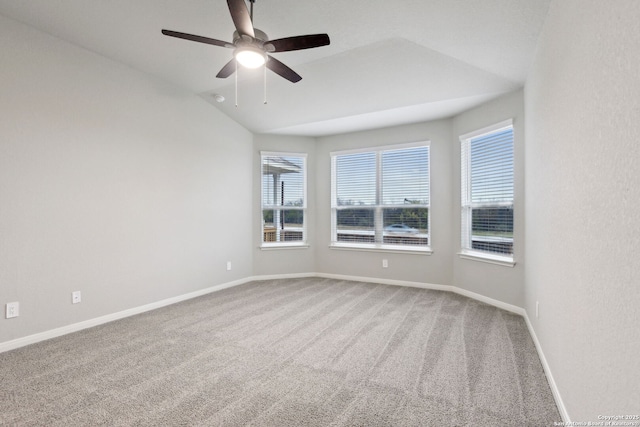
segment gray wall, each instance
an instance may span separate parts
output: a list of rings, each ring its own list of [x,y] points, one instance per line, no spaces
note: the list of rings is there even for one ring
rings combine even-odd
[[[0,320],[0,343],[252,275],[252,135],[202,100],[165,83],[7,19],[0,17],[0,95],[0,303],[20,301],[20,317]],[[82,290],[83,303],[71,305],[71,291]],[[226,272],[226,260],[233,261],[233,271]]]
[[[317,251],[317,271],[322,273],[336,274],[445,285],[451,284],[452,223],[451,214],[452,194],[450,168],[452,160],[451,123],[448,119],[434,122],[319,138],[317,145],[317,195],[317,233],[316,237]],[[431,140],[431,234],[433,255],[428,256],[424,255],[377,252],[368,252],[329,248],[330,240],[331,191],[330,152],[335,151],[421,141]],[[382,269],[382,259],[388,259],[389,267]]]
[[[640,44],[638,40],[640,2],[633,0],[606,2],[590,0],[563,0],[552,3],[526,87],[526,257],[526,309],[572,421],[597,421],[597,415],[640,414],[640,217],[637,204],[640,199],[640,102]],[[540,303],[539,319],[535,315],[535,301]]]
[[[0,302],[21,301],[21,317],[0,320],[0,343],[10,340],[253,275],[318,272],[453,285],[519,306],[523,301],[572,420],[595,420],[598,415],[639,413],[640,340],[638,330],[640,323],[640,225],[636,203],[640,199],[639,146],[640,122],[640,45],[637,40],[640,1],[563,0],[552,3],[525,92],[526,142],[523,154],[521,94],[516,93],[468,112],[455,119],[317,139],[257,136],[253,145],[251,134],[199,99],[165,83],[0,17],[0,136]],[[423,140],[432,140],[433,256],[329,250],[329,151]],[[516,178],[516,210],[516,267],[512,269],[459,260],[459,184],[458,135],[511,116],[515,117],[516,143]],[[300,251],[259,251],[259,162],[256,158],[259,149],[309,152],[309,192],[311,248]],[[84,302],[71,306],[70,292],[81,289]],[[389,269],[381,269],[381,258],[389,258]],[[535,304],[540,302],[540,318],[535,317]],[[233,271],[224,270],[227,261],[233,261]]]
[[[315,139],[306,137],[264,135],[256,135],[254,139],[253,168],[254,193],[252,198],[253,204],[253,222],[254,228],[252,249],[253,253],[253,274],[257,276],[264,275],[273,275],[311,273],[315,271],[316,235],[315,225],[317,220],[316,209],[316,172]],[[303,248],[260,249],[261,241],[261,176],[260,151],[269,151],[307,154],[307,224],[309,247]]]
[[[7,19],[0,17],[0,44],[4,60],[0,72],[1,108],[0,143],[0,302],[20,301],[22,314],[16,319],[0,319],[0,343],[251,276],[309,273],[315,272],[444,285],[454,284],[506,302],[519,304],[510,294],[493,292],[501,286],[520,289],[516,279],[504,273],[504,268],[481,264],[470,273],[498,286],[471,287],[472,279],[456,281],[453,267],[459,247],[458,178],[451,168],[457,166],[457,132],[467,126],[484,126],[507,110],[521,108],[516,93],[460,118],[321,138],[287,137],[252,134],[197,97],[161,81]],[[419,141],[431,140],[432,216],[432,256],[330,249],[330,151]],[[309,249],[260,250],[260,156],[260,150],[308,153],[308,210]],[[83,293],[83,303],[72,306],[70,293],[78,289]],[[382,258],[389,259],[389,268],[382,269]],[[226,261],[232,261],[232,271],[226,271]]]
[[[524,211],[525,196],[524,187],[524,153],[525,141],[524,98],[523,91],[518,91],[463,113],[453,119],[453,159],[451,164],[453,196],[453,239],[455,249],[460,250],[461,233],[460,186],[461,172],[459,136],[513,118],[514,136],[514,256],[515,266],[511,268],[467,259],[462,259],[455,254],[453,258],[453,285],[497,300],[524,308],[524,269],[526,262],[525,254]]]
[[[271,151],[300,152],[309,154],[309,249],[259,250],[260,238],[259,231],[254,234],[254,275],[313,273],[333,274],[439,285],[451,285],[520,307],[524,307],[524,190],[523,152],[524,145],[523,92],[519,90],[467,112],[453,119],[317,138],[289,137],[256,134],[254,142],[254,223],[258,231],[260,226],[260,172],[259,154],[260,150]],[[431,204],[432,255],[337,249],[330,249],[330,152],[335,151],[397,144],[429,140],[431,147]],[[460,249],[460,150],[459,135],[500,122],[509,118],[514,118],[516,162],[516,215],[515,246],[517,265],[513,268],[460,259],[457,254]],[[382,259],[388,259],[389,268],[382,268]]]

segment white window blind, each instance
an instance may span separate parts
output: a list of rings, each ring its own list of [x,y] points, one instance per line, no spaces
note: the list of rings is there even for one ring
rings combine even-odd
[[[371,247],[413,247],[417,249],[426,249],[429,245],[429,146],[425,143],[349,152],[332,153],[332,244],[342,246]]]
[[[262,240],[263,246],[288,244],[306,242],[306,154],[293,154],[261,152],[261,161],[262,191],[261,203],[262,213]]]
[[[474,251],[508,257],[513,256],[513,222],[514,178],[513,129],[510,121],[461,138],[461,164],[462,246],[463,251]]]

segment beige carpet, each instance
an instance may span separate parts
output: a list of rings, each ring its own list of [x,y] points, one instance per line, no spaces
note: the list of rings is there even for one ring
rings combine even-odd
[[[561,420],[523,318],[453,293],[355,282],[310,278],[254,282],[115,322],[0,354],[0,425],[29,426],[409,426],[550,426]]]

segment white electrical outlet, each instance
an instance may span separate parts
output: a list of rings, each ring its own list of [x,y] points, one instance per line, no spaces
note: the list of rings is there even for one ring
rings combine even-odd
[[[536,301],[536,318],[539,318],[539,303],[540,302]]]
[[[388,268],[388,261],[387,259],[383,259],[382,262],[382,267],[384,268]]]
[[[80,303],[81,301],[81,291],[75,291],[73,292],[72,293],[72,303],[75,304]]]
[[[230,271],[232,267],[231,266],[231,261],[227,261],[226,266],[226,270],[229,271]]]
[[[19,316],[19,302],[12,302],[6,304],[6,317],[7,319],[17,317]]]

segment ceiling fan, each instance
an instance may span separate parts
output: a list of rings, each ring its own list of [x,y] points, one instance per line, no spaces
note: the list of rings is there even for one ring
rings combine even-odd
[[[330,41],[328,34],[317,34],[288,37],[269,41],[267,34],[253,26],[253,5],[256,0],[249,0],[251,7],[250,12],[244,0],[227,0],[228,7],[236,30],[233,34],[233,39],[232,43],[206,37],[163,29],[162,34],[169,36],[222,47],[234,49],[234,58],[225,65],[219,72],[216,77],[221,78],[226,78],[233,74],[237,67],[237,63],[248,68],[256,68],[264,65],[273,72],[294,83],[300,81],[302,77],[286,65],[268,54],[313,48],[329,45]]]

